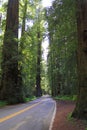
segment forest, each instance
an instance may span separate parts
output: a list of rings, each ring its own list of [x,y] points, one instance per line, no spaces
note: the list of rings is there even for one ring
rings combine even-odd
[[[72,114],[73,117],[84,119],[87,119],[87,15],[87,0],[53,0],[52,6],[47,7],[43,7],[42,0],[10,0],[6,1],[0,0],[0,101],[2,102],[6,101],[9,104],[13,104],[26,102],[29,97],[39,97],[44,94],[48,94],[54,97],[68,95],[76,100],[76,106]],[[48,47],[48,53],[46,61],[43,56],[44,51],[42,45],[46,38],[49,44]]]

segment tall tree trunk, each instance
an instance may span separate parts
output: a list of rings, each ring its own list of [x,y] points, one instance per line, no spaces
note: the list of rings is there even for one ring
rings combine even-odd
[[[3,55],[2,70],[2,74],[0,94],[0,99],[5,100],[6,100],[10,103],[14,104],[15,103],[22,102],[23,100],[23,94],[21,88],[21,86],[19,86],[19,78],[18,61],[18,40],[17,42],[18,36],[18,27],[19,23],[18,19],[19,7],[19,0],[9,0],[8,2],[7,17],[6,24],[6,28],[4,38],[3,50],[2,55]]]
[[[78,35],[78,51],[77,49],[78,53],[77,51],[78,55],[78,78],[79,82],[78,87],[79,91],[78,89],[78,97],[76,107],[72,115],[73,116],[77,118],[87,119],[87,0],[77,0],[77,10],[78,8],[77,12],[78,10],[77,15],[77,19]]]
[[[37,66],[36,79],[36,96],[39,97],[42,95],[41,84],[41,42],[40,37],[41,39],[40,34],[40,32],[38,32],[37,35],[38,40],[38,44],[37,57]]]

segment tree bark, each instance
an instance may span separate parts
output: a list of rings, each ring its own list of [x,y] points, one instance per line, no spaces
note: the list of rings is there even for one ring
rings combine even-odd
[[[9,0],[8,2],[7,17],[6,24],[6,28],[4,36],[3,50],[2,55],[3,55],[2,68],[2,75],[0,91],[0,99],[8,101],[8,103],[12,104],[16,103],[24,101],[23,100],[23,94],[21,88],[21,86],[19,86],[19,78],[18,61],[18,39],[17,41],[18,37],[18,27],[19,23],[18,19],[19,9],[19,0]]]
[[[73,116],[77,118],[86,119],[87,119],[87,0],[77,0],[77,19],[78,35],[78,49],[77,51],[78,55],[77,53],[78,57],[78,95],[76,107],[72,115]]]
[[[38,32],[37,35],[38,40],[38,44],[37,57],[37,66],[36,79],[36,96],[38,97],[42,96],[41,83],[41,42],[40,37],[41,39],[40,34],[40,32]]]

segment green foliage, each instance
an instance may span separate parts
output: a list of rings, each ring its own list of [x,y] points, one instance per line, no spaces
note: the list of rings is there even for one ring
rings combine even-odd
[[[25,98],[25,102],[27,102],[35,100],[37,98],[34,96],[30,96],[32,97]]]
[[[13,102],[15,103],[15,101],[13,101],[14,100],[13,98],[12,102],[11,101],[9,102],[4,101],[0,101],[0,107],[3,107],[9,104],[13,104]],[[25,98],[24,101],[25,102],[27,102],[35,100],[37,98],[34,96],[30,96],[32,97]]]
[[[74,118],[72,116],[72,112],[68,114],[67,119],[69,121],[74,121]]]
[[[7,102],[5,101],[0,101],[0,107],[3,107],[7,105]]]
[[[48,86],[48,82],[47,69],[47,65],[46,61],[43,61],[42,59],[42,67],[41,80],[42,93],[45,94],[51,94],[49,84]]]
[[[3,17],[4,15],[3,19],[1,16],[0,27],[0,80],[1,78],[1,69],[2,55],[2,47],[4,34],[6,23],[6,15],[7,5],[6,7],[7,3],[6,1],[5,4],[2,0],[2,6],[0,8],[0,12]]]
[[[73,101],[76,101],[77,99],[77,95],[73,95]]]
[[[33,31],[32,33],[30,29],[30,35],[29,37],[28,32],[24,34],[25,35],[21,37],[22,42],[23,42],[22,56],[22,58],[20,54],[20,59],[21,59],[19,63],[21,66],[22,64],[22,75],[24,87],[24,90],[25,96],[29,97],[27,96],[32,96],[34,94],[35,88],[35,84],[36,68],[36,43],[34,42],[35,40],[35,35],[32,35]]]
[[[21,0],[20,3],[20,26],[22,21],[22,28],[24,25],[23,26],[24,22],[25,19],[25,21],[27,20],[31,22],[32,20],[32,26],[27,26],[26,32],[25,30],[23,30],[22,35],[21,39],[20,37],[19,52],[20,52],[19,59],[19,68],[23,67],[22,68],[21,72],[23,81],[23,87],[24,85],[23,89],[25,96],[25,97],[29,97],[33,95],[35,95],[36,87],[36,82],[37,66],[37,59],[38,55],[37,57],[38,47],[38,41],[40,40],[42,43],[42,39],[44,30],[43,23],[44,25],[42,18],[44,13],[42,13],[42,9],[41,8],[39,12],[37,9],[40,5],[38,6],[39,1],[33,1],[33,5],[31,7],[32,2],[29,2],[30,1],[25,0]],[[25,2],[27,1],[28,2],[28,3],[26,11],[24,11],[25,6]],[[40,28],[40,34],[41,36],[39,40],[37,36],[39,30]]]
[[[0,77],[1,77],[1,68],[2,56],[2,44],[3,40],[2,42],[2,36],[0,36],[1,41],[0,42]],[[0,79],[1,79],[1,78],[0,78]]]
[[[68,95],[60,95],[55,97],[54,98],[54,99],[59,100],[67,100],[76,101],[76,95],[72,96]]]
[[[53,3],[52,8],[51,6],[48,10],[47,8],[47,17],[49,36],[49,40],[50,44],[49,47],[48,64],[48,70],[49,86],[51,86],[52,91],[52,95],[65,94],[76,94],[77,78],[77,71],[76,66],[77,68],[76,59],[77,39],[77,31],[75,14],[76,12],[75,5],[75,1],[71,1],[67,0],[66,1],[62,0],[62,2],[60,2],[57,0],[55,0]]]

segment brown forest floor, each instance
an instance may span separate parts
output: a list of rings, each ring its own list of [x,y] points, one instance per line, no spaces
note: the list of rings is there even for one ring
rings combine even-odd
[[[57,108],[56,115],[54,121],[52,130],[85,130],[86,126],[84,122],[80,120],[70,118],[69,114],[70,116],[70,114],[73,110],[75,106],[75,103],[71,101],[64,101],[60,100],[55,102],[57,102]]]

